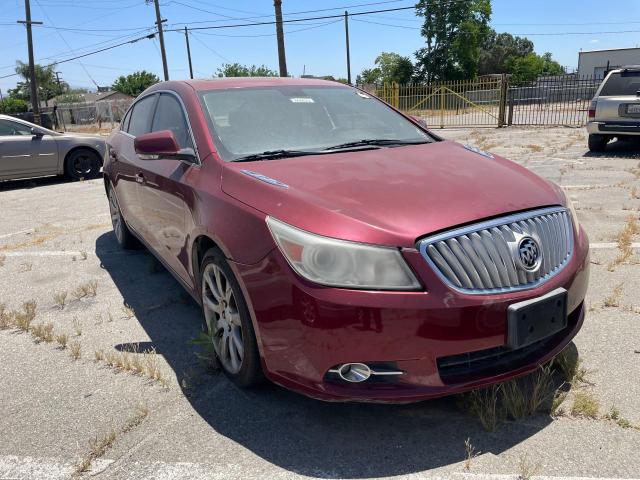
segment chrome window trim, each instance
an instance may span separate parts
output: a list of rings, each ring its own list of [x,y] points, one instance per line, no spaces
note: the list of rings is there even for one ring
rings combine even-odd
[[[573,257],[575,236],[574,231],[575,227],[572,215],[568,208],[556,206],[517,213],[499,217],[486,221],[482,221],[424,238],[418,241],[416,245],[422,256],[440,279],[450,288],[461,293],[475,295],[487,295],[509,293],[533,289],[545,283],[563,270],[570,262]],[[486,289],[471,289],[455,285],[442,273],[440,269],[431,258],[427,252],[427,248],[434,243],[479,231],[541,216],[565,212],[569,220],[569,242],[570,248],[568,256],[555,270],[535,281],[524,285]]]

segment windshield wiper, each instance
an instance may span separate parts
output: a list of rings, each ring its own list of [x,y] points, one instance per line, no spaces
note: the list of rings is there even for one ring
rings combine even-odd
[[[411,140],[389,139],[364,139],[361,140],[340,144],[326,148],[325,150],[334,150],[362,146],[388,146],[411,145],[429,143],[431,142],[428,140]]]
[[[263,160],[268,160],[282,158],[295,157],[299,156],[316,155],[321,154],[321,152],[308,150],[289,150],[281,149],[279,150],[265,151],[260,153],[252,154],[236,158],[237,159],[231,160],[234,162],[239,162]]]

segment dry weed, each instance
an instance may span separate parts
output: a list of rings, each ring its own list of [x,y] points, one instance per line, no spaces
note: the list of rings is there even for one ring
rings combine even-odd
[[[623,292],[623,285],[622,283],[615,286],[611,294],[604,299],[603,305],[608,308],[615,307],[619,307]]]
[[[24,302],[22,311],[14,311],[12,315],[14,324],[20,331],[28,332],[31,325],[36,316],[36,312],[37,304],[35,300],[29,300],[31,301]]]
[[[614,271],[617,266],[623,264],[630,262],[634,255],[632,244],[633,238],[640,233],[640,224],[634,216],[629,216],[625,225],[618,235],[617,240],[619,254],[608,267],[608,271]]]
[[[572,416],[594,419],[598,419],[599,406],[599,402],[595,396],[589,392],[585,391],[576,391],[574,398],[574,402],[571,411]]]
[[[465,454],[466,456],[464,466],[464,470],[468,472],[471,471],[472,462],[474,458],[478,456],[481,452],[476,452],[475,447],[471,443],[470,438],[465,439]]]
[[[68,337],[69,338],[67,333],[64,333],[56,335],[56,341],[61,349],[66,349],[68,341]]]
[[[61,310],[64,309],[66,303],[67,295],[68,295],[67,291],[63,291],[61,292],[57,292],[53,294],[53,298],[54,302]]]
[[[53,342],[54,338],[53,330],[55,326],[51,323],[40,324],[31,326],[30,331],[31,335],[33,336],[36,343],[44,342],[49,343]]]
[[[76,341],[72,341],[69,345],[70,354],[71,356],[74,360],[78,360],[81,356],[81,346],[80,342]]]

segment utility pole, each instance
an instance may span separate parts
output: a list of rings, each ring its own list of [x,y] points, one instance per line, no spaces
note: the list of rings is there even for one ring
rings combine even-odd
[[[169,80],[168,66],[167,63],[164,39],[162,23],[163,21],[161,17],[160,11],[159,0],[154,0],[156,17],[156,21],[159,37],[162,61],[163,63],[164,80],[167,81]]]
[[[42,22],[31,20],[30,0],[25,0],[25,9],[26,21],[18,21],[18,23],[25,24],[27,31],[29,65],[30,89],[30,94],[34,119],[34,123],[40,125],[41,123],[39,108],[39,104],[37,92],[37,86],[32,36],[32,24],[37,24],[41,26]]]
[[[186,26],[184,27],[185,33],[186,44],[188,59],[190,75],[190,78],[193,79],[193,72],[191,55],[190,48],[188,30]]]
[[[351,86],[351,75],[350,54],[349,30],[348,21],[349,16],[348,11],[345,11],[344,14],[345,29],[346,49],[347,73],[347,81]]]
[[[279,65],[280,77],[287,77],[288,75],[287,71],[285,50],[282,13],[281,6],[282,8],[282,0],[274,0],[276,23],[277,44],[278,48]]]
[[[57,71],[55,72],[54,72],[56,76],[57,83],[59,91],[59,94],[63,93],[62,91],[62,87],[60,78],[59,76],[61,72]]]

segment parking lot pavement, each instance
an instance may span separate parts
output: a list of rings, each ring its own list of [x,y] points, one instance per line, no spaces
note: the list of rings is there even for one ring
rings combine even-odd
[[[631,239],[636,254],[619,263],[618,237],[640,213],[640,156],[632,145],[617,143],[602,155],[586,154],[586,138],[582,129],[447,130],[438,134],[507,156],[566,188],[592,243],[588,318],[574,342],[586,372],[579,388],[597,403],[597,419],[572,416],[572,393],[561,406],[564,416],[538,414],[521,421],[502,421],[494,432],[485,432],[477,418],[464,414],[452,398],[404,406],[333,404],[308,399],[269,384],[248,392],[236,389],[221,375],[208,371],[195,355],[196,347],[189,342],[200,332],[199,308],[146,251],[121,252],[111,231],[106,198],[101,180],[73,183],[50,179],[0,184],[0,302],[17,311],[32,299],[38,304],[32,326],[53,324],[54,336],[67,333],[64,349],[54,337],[51,343],[15,329],[0,330],[0,479],[69,478],[84,465],[95,477],[108,479],[319,478],[442,477],[515,478],[532,472],[544,477],[640,477],[640,430],[623,426],[640,424],[640,268],[636,263],[640,236]],[[469,460],[464,444],[468,438],[478,455]],[[617,419],[604,418],[615,407]],[[120,362],[128,372],[108,366]]]

